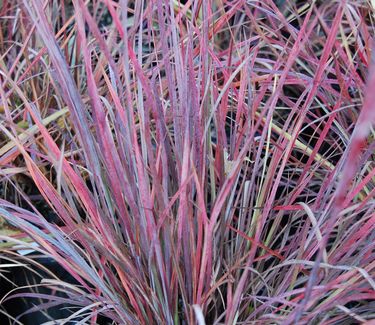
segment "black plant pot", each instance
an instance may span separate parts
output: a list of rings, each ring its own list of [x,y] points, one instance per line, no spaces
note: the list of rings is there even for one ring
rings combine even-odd
[[[59,324],[59,320],[67,318],[77,311],[77,307],[67,303],[63,303],[46,309],[38,308],[44,303],[48,303],[48,299],[41,299],[33,297],[16,297],[11,299],[6,299],[0,305],[0,310],[4,311],[21,323],[27,325],[38,325],[47,322]],[[52,278],[46,272],[38,269],[37,271],[39,275],[24,267],[13,267],[8,269],[0,268],[2,275],[0,278],[0,301],[10,291],[18,287],[29,286],[35,285],[31,288],[27,288],[16,290],[12,294],[24,293],[26,294],[31,292],[40,294],[57,296],[63,298],[69,298],[66,294],[59,291],[52,292],[52,290],[43,286],[34,286],[39,284],[42,278]],[[77,283],[71,275],[67,272],[57,263],[53,259],[45,258],[34,258],[37,262],[56,275],[60,279],[65,282],[77,285]],[[0,325],[15,324],[15,322],[0,312]],[[99,315],[97,322],[99,324],[111,324],[110,320]],[[76,324],[78,319],[65,324]],[[0,259],[0,264],[10,263]],[[31,308],[34,312],[27,313]],[[8,278],[7,282],[4,277]]]

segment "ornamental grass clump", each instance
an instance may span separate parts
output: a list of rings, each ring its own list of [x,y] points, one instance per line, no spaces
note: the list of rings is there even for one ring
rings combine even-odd
[[[375,319],[375,269],[374,254],[375,192],[374,137],[375,113],[374,8],[371,1],[316,1],[138,0],[72,0],[1,0],[0,41],[0,182],[1,250],[0,279],[12,289],[0,296],[0,313],[16,324],[25,322],[27,315],[44,312],[44,317],[62,324],[356,324]],[[10,275],[20,269],[33,275],[34,281],[20,284]],[[31,307],[15,314],[5,307],[20,298]],[[64,310],[63,316],[53,316],[56,309]],[[51,269],[52,262],[60,271]]]

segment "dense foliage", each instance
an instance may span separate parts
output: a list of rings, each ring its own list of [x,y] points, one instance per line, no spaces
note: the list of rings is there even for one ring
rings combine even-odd
[[[372,58],[374,30],[374,9],[368,0],[317,1],[199,0],[118,0],[2,0],[0,26],[0,151],[1,281],[8,281],[9,271],[25,267],[34,272],[38,283],[17,288],[0,300],[40,298],[38,310],[69,303],[72,312],[65,322],[96,324],[99,314],[115,324],[352,324],[374,319],[375,302],[374,262],[375,184],[375,62]],[[69,281],[42,265],[45,258],[57,262],[69,276]],[[21,247],[34,249],[36,253],[24,256],[19,251]]]

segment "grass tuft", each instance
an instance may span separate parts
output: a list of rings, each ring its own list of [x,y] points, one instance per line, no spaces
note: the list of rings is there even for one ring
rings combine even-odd
[[[20,324],[29,315],[44,309],[46,318],[57,305],[68,311],[58,321],[93,324],[107,321],[116,324],[324,324],[363,323],[374,318],[375,285],[374,280],[375,167],[374,163],[375,141],[375,62],[373,58],[374,10],[369,1],[229,1],[225,0],[83,1],[2,0],[0,26],[0,281],[10,284],[12,290],[0,301],[0,306],[13,299],[39,301],[15,315],[0,307],[0,313]],[[36,283],[12,283],[8,272],[12,269],[31,271]],[[64,271],[58,275],[45,265],[54,262]],[[33,249],[32,255],[22,255],[20,249]]]

